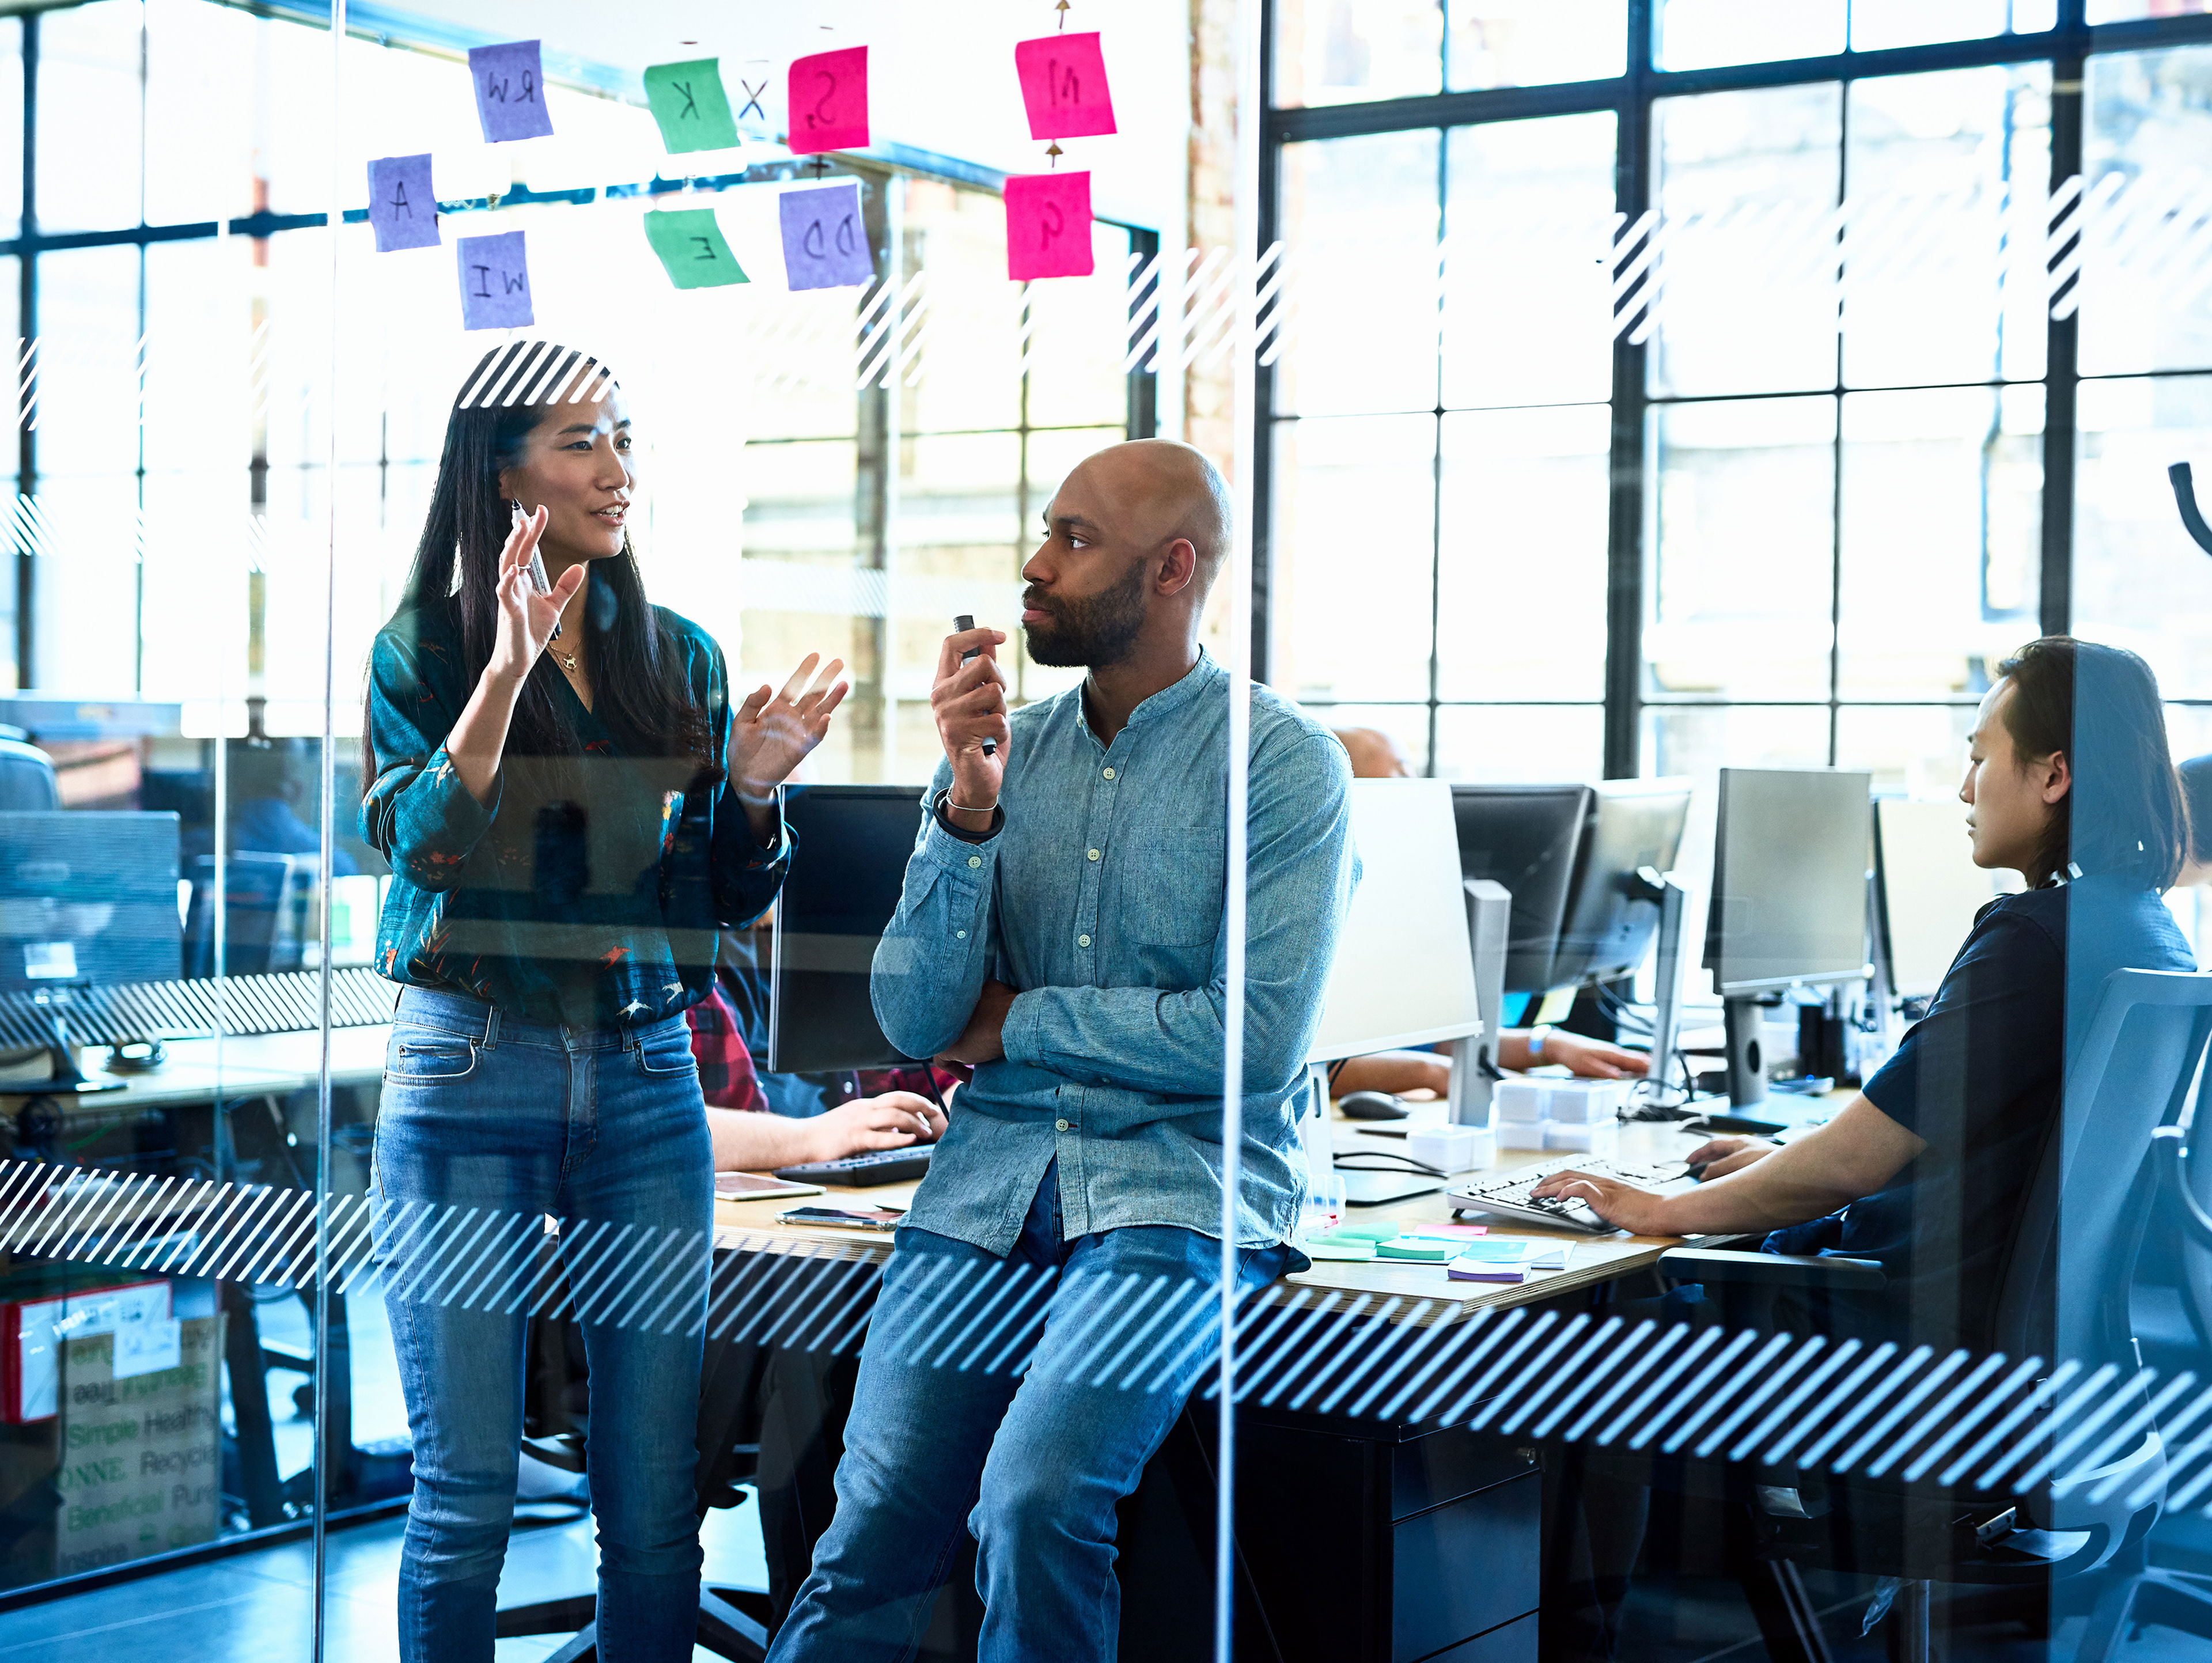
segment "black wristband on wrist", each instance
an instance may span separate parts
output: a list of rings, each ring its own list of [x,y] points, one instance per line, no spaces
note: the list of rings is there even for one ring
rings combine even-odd
[[[951,820],[948,810],[949,791],[938,793],[933,803],[933,813],[939,824],[951,835],[963,841],[978,844],[988,841],[999,834],[1005,823],[1005,812],[1002,806],[994,804],[989,829],[980,833],[969,830]]]

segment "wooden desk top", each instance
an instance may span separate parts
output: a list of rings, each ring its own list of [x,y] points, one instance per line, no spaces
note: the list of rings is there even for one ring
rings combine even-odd
[[[1392,1260],[1316,1262],[1309,1271],[1285,1277],[1263,1296],[1271,1304],[1297,1300],[1316,1308],[1354,1307],[1362,1296],[1407,1301],[1393,1320],[1425,1325],[1464,1320],[1481,1310],[1528,1304],[1648,1267],[1680,1238],[1580,1235],[1493,1221],[1490,1235],[1564,1241],[1571,1244],[1565,1271],[1537,1273],[1520,1284],[1453,1282],[1443,1264]],[[810,1202],[789,1198],[715,1203],[716,1247],[726,1251],[763,1252],[843,1261],[888,1259],[892,1235],[777,1224],[775,1214]],[[1706,1138],[1662,1123],[1635,1123],[1621,1126],[1619,1154],[1624,1158],[1656,1162],[1681,1157]],[[1454,1222],[1440,1191],[1388,1205],[1354,1210],[1354,1222],[1397,1223],[1410,1232]],[[910,1207],[916,1184],[906,1183],[862,1189],[830,1188],[816,1205]],[[1401,1139],[1362,1135],[1361,1122],[1346,1121],[1332,1108],[1332,1131],[1338,1150],[1403,1149]],[[1506,1170],[1557,1157],[1539,1152],[1504,1151],[1492,1170]],[[1413,1124],[1443,1118],[1443,1105],[1416,1105]]]
[[[138,1074],[110,1074],[104,1068],[107,1048],[95,1046],[78,1052],[79,1067],[90,1078],[123,1081],[125,1089],[81,1096],[48,1097],[65,1116],[110,1115],[165,1105],[278,1094],[313,1087],[319,1077],[320,1035],[309,1032],[181,1039],[165,1041],[167,1061],[158,1069]],[[331,1030],[332,1075],[338,1083],[360,1084],[380,1079],[390,1030],[387,1023]],[[38,1093],[0,1091],[0,1103],[18,1104]]]

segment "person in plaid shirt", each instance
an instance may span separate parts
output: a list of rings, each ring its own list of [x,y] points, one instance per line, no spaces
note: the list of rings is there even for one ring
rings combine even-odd
[[[958,1073],[923,1065],[838,1077],[856,1095],[818,1114],[799,1119],[773,1112],[751,1056],[727,966],[720,968],[706,995],[685,1011],[705,1100],[716,1170],[771,1171],[781,1168],[935,1140],[945,1128],[944,1102],[962,1079]]]

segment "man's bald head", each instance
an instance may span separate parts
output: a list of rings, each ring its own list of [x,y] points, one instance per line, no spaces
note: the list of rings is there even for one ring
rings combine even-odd
[[[1154,547],[1180,539],[1188,540],[1196,554],[1196,587],[1202,599],[1225,561],[1232,540],[1231,504],[1228,488],[1218,468],[1199,449],[1172,440],[1152,438],[1123,442],[1094,453],[1069,475],[1069,483],[1088,473],[1109,511],[1125,521],[1131,542]]]

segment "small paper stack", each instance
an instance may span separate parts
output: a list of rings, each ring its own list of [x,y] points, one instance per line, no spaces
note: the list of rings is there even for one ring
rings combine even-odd
[[[1617,1136],[1617,1114],[1626,1101],[1626,1085],[1622,1082],[1537,1076],[1501,1080],[1493,1091],[1497,1146],[1503,1150],[1569,1151],[1579,1153],[1606,1153]]]
[[[1495,1237],[1470,1242],[1446,1265],[1449,1278],[1454,1280],[1510,1284],[1522,1283],[1532,1273],[1565,1270],[1569,1244],[1531,1239]]]

